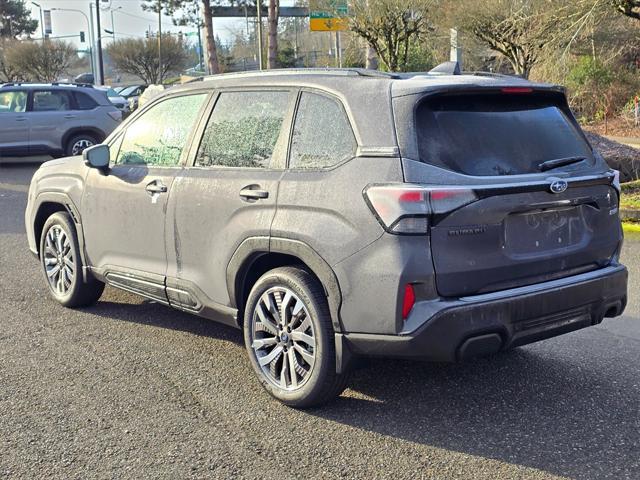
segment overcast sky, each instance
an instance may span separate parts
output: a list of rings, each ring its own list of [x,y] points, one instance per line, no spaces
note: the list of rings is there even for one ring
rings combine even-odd
[[[158,19],[155,13],[142,10],[140,0],[113,0],[106,2],[101,1],[103,8],[101,12],[101,25],[103,29],[104,45],[111,41],[109,35],[105,33],[104,29],[112,30],[112,13],[115,26],[116,38],[137,37],[144,37],[145,31],[150,28],[155,33],[158,28]],[[84,31],[88,42],[87,22],[79,12],[51,11],[53,37],[69,35],[79,35],[80,30]],[[45,10],[57,8],[74,9],[83,11],[89,17],[90,4],[95,5],[95,0],[34,0]],[[243,28],[246,22],[242,19],[214,19],[214,30],[226,44],[232,37],[231,32]],[[173,24],[170,17],[162,16],[162,31],[179,31],[188,32],[196,29],[188,27],[178,27]],[[40,11],[31,1],[25,0],[26,5],[31,8],[33,18],[40,20]],[[78,37],[67,39],[77,43],[79,48],[83,47]],[[32,35],[40,37],[40,29]]]

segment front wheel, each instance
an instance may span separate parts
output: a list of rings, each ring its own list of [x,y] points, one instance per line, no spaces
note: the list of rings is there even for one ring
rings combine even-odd
[[[94,136],[87,134],[80,134],[70,139],[67,144],[65,153],[69,156],[74,156],[81,155],[85,149],[97,144],[98,142]]]
[[[309,272],[300,268],[282,267],[268,272],[259,279],[252,289],[246,304],[244,320],[244,334],[245,344],[254,370],[264,388],[273,396],[284,404],[298,408],[317,406],[336,397],[344,390],[347,381],[346,374],[336,374],[336,360],[333,328],[323,288]]]
[[[51,296],[65,307],[76,307],[85,306],[95,303],[101,295],[104,289],[104,283],[94,279],[84,282],[82,276],[82,269],[83,265],[75,228],[68,214],[64,212],[57,212],[49,217],[44,225],[40,241],[40,259],[44,277],[47,282]]]

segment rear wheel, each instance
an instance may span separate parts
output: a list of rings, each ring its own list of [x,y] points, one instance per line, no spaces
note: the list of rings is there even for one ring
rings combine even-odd
[[[67,143],[66,150],[66,155],[71,156],[81,155],[85,149],[90,147],[99,143],[95,137],[91,135],[87,134],[81,134],[72,137]]]
[[[66,307],[76,307],[85,306],[95,303],[101,295],[104,289],[104,283],[94,279],[83,283],[82,274],[83,263],[80,254],[76,231],[68,214],[63,212],[57,212],[49,217],[44,225],[40,241],[40,257],[43,274],[49,288],[49,292],[53,298]]]
[[[333,399],[345,389],[347,374],[337,374],[334,338],[334,332],[323,288],[309,272],[299,268],[283,267],[268,272],[259,279],[252,289],[245,308],[244,329],[245,344],[253,367],[262,385],[272,396],[289,406],[301,408],[316,406]]]

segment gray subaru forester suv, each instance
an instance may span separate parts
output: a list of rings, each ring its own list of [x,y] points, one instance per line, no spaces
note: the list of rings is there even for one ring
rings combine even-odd
[[[617,176],[590,146],[571,113],[562,88],[499,75],[434,73],[406,75],[347,69],[343,70],[300,70],[221,75],[172,89],[136,112],[102,144],[86,150],[84,156],[46,162],[34,175],[28,197],[26,224],[30,250],[38,256],[51,296],[66,307],[88,306],[98,300],[106,284],[144,296],[148,299],[242,329],[250,362],[265,390],[288,406],[305,407],[321,404],[344,390],[352,357],[385,356],[444,361],[458,361],[507,349],[600,323],[623,312],[626,302],[627,271],[618,258],[622,242]]]
[[[80,154],[86,148],[101,142],[121,123],[122,113],[109,101],[105,92],[87,85],[59,83],[41,84],[6,83],[0,86],[0,157],[46,154],[55,156]]]

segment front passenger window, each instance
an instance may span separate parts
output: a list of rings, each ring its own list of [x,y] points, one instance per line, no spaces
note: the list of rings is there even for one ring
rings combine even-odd
[[[127,128],[118,153],[116,164],[126,164],[164,166],[178,166],[181,156],[207,94],[206,93],[168,98],[153,106],[139,117]]]

